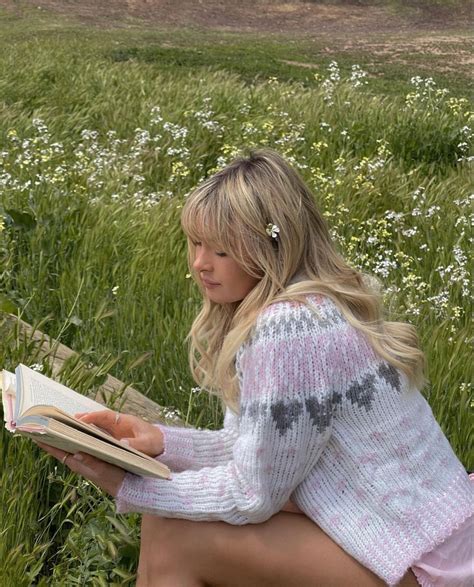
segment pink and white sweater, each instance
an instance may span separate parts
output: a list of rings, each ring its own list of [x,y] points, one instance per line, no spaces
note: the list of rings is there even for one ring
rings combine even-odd
[[[415,561],[445,539],[474,512],[472,484],[432,414],[430,406],[418,390],[409,390],[405,376],[374,353],[364,336],[347,322],[331,299],[315,296],[308,297],[317,314],[301,303],[276,302],[261,313],[249,340],[240,348],[235,361],[240,387],[240,415],[227,410],[223,430],[211,431],[161,426],[165,439],[165,452],[157,458],[173,470],[170,481],[127,475],[117,496],[118,511],[150,513],[165,517],[204,521],[222,521],[236,525],[264,522],[280,510],[289,498],[348,553],[390,585],[395,585]]]

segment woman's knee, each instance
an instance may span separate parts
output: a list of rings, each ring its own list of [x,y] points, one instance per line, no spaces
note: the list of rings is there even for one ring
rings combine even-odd
[[[140,555],[137,587],[166,587],[178,585],[185,587],[202,587],[205,583],[201,579],[200,558],[195,555],[202,541],[201,534],[202,524],[186,520],[165,518],[145,514],[142,518],[142,525]]]
[[[163,572],[174,567],[182,555],[180,545],[178,538],[179,534],[175,520],[149,515],[143,515],[141,527],[140,558],[140,567],[144,570],[159,570]]]
[[[164,538],[172,541],[174,537],[179,531],[179,525],[182,520],[161,517],[149,514],[145,514],[142,516],[141,529],[141,538],[150,541],[160,540]]]
[[[160,517],[146,514],[142,516],[141,533],[141,537],[140,560],[144,560],[148,564],[153,563],[153,566],[158,565],[163,569],[168,566],[173,567],[178,563],[189,556],[189,540],[193,534],[190,524],[194,527],[196,523],[185,520]]]

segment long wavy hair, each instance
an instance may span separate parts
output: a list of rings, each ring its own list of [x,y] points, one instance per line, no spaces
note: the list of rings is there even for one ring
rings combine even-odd
[[[337,306],[350,324],[365,335],[377,354],[405,374],[413,387],[420,388],[424,385],[424,354],[419,348],[415,328],[409,324],[384,320],[380,293],[363,274],[348,265],[336,249],[325,221],[317,207],[314,196],[299,174],[275,151],[265,148],[237,158],[221,170],[208,178],[189,195],[182,211],[181,223],[188,240],[188,261],[191,274],[201,289],[201,283],[193,268],[195,249],[193,242],[205,241],[231,256],[248,274],[258,279],[257,283],[242,301],[225,304],[214,303],[203,292],[203,305],[188,334],[190,345],[189,361],[193,377],[200,387],[220,397],[223,405],[239,413],[239,388],[235,368],[235,357],[240,346],[247,338],[260,312],[271,303],[290,300],[308,304],[306,296],[316,293],[329,297]],[[277,240],[270,238],[265,230],[270,222],[281,229]],[[298,275],[304,277],[295,283],[289,283]]]

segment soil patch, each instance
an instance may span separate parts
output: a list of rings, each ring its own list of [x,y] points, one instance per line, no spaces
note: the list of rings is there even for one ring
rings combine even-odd
[[[0,6],[8,8],[18,13],[32,7],[75,18],[88,24],[117,26],[152,25],[232,31],[274,33],[311,36],[332,35],[339,37],[347,35],[351,37],[384,33],[406,33],[412,31],[444,31],[448,28],[470,30],[469,2],[462,4],[455,10],[436,4],[428,9],[416,8],[397,10],[389,6],[363,6],[349,1],[331,5],[307,1],[282,2],[277,0],[241,0],[237,2],[230,0],[107,0],[99,2],[91,0],[0,0]]]
[[[395,9],[395,4],[389,2],[385,5],[367,0],[341,0],[333,4],[319,3],[315,1],[243,0],[120,0],[0,0],[0,7],[5,7],[19,16],[31,14],[32,9],[58,15],[93,27],[106,28],[149,29],[155,27],[161,30],[215,31],[248,34],[263,34],[269,38],[291,40],[303,39],[322,47],[318,50],[328,54],[355,53],[363,54],[376,61],[404,66],[416,61],[418,68],[441,72],[456,72],[469,76],[469,68],[473,61],[470,1],[459,0],[455,7],[434,2],[428,9],[428,2],[421,3],[406,1],[403,9]],[[311,69],[318,65],[302,61],[279,60],[290,65]]]

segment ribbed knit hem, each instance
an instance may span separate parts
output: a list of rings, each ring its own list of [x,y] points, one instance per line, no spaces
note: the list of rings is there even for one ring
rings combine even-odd
[[[415,567],[411,567],[411,569],[414,574],[417,581],[421,586],[422,587],[435,587],[432,582],[425,577],[423,571]]]
[[[172,476],[168,479],[160,478],[154,478],[137,476],[131,473],[127,473],[124,478],[116,496],[115,501],[117,513],[130,513],[134,512],[147,513],[164,516],[168,513],[166,506],[160,509],[151,504],[148,506],[143,504],[143,498],[147,492],[147,485],[151,482],[157,491],[166,491],[168,483],[172,482]]]
[[[389,569],[381,578],[386,581],[388,585],[393,586],[398,585],[408,569],[415,565],[418,560],[426,553],[430,552],[443,542],[454,532],[474,513],[472,483],[463,469],[446,488],[443,501],[439,501],[436,505],[432,503],[418,510],[417,519],[425,521],[430,520],[429,530],[432,539],[426,540],[426,530],[421,534],[414,529],[410,532],[406,531],[403,541],[387,538],[384,545],[378,544],[374,547],[373,556],[378,559],[372,568],[373,570],[384,560],[388,567],[387,561],[393,561]]]
[[[185,469],[191,465],[194,455],[194,443],[192,438],[186,434],[186,428],[156,425],[163,432],[164,452],[157,456],[157,460],[165,464],[171,468],[178,469]]]

